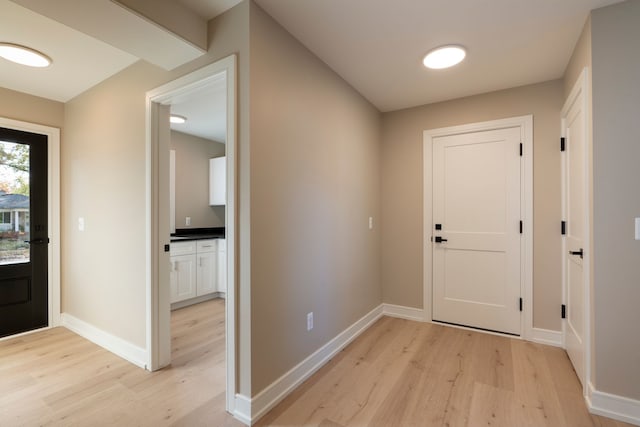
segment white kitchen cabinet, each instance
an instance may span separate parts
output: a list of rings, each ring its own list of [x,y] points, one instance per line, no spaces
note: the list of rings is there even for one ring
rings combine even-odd
[[[201,296],[212,293],[217,291],[217,264],[218,260],[217,253],[217,244],[216,240],[203,240],[197,242],[197,266],[196,295]]]
[[[226,205],[226,156],[214,158],[209,160],[209,204],[212,206],[222,206]]]
[[[194,298],[209,295],[216,292],[225,292],[226,284],[226,245],[218,243],[225,239],[209,239],[205,240],[178,242],[171,242],[170,249],[171,272],[170,277],[170,300],[172,304]],[[223,248],[222,261],[220,257],[219,247]],[[219,287],[222,282],[222,289]]]
[[[226,262],[226,239],[218,239],[217,264],[217,284],[216,291],[222,293],[226,293],[227,276],[226,273],[227,269]]]
[[[191,254],[170,256],[171,263],[170,276],[170,299],[171,303],[177,302],[196,297],[196,256],[194,252]]]

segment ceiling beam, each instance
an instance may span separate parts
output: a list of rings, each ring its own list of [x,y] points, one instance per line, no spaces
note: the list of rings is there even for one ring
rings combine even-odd
[[[121,0],[126,6],[117,1],[107,0],[56,0],[55,2],[47,0],[12,0],[13,2],[70,27],[165,69],[170,70],[195,59],[206,53],[207,22],[203,19],[198,19],[187,11],[177,12],[179,9],[167,6],[164,0],[157,2],[164,5],[155,12],[149,14],[150,4],[142,0]],[[177,18],[170,24],[172,13]],[[184,31],[185,26],[190,27],[189,31]],[[152,15],[148,18],[145,13]]]

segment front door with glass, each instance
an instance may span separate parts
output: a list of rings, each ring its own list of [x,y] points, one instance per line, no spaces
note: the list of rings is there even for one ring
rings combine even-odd
[[[0,337],[48,326],[48,294],[47,271],[48,249],[47,156],[47,136],[0,127]]]

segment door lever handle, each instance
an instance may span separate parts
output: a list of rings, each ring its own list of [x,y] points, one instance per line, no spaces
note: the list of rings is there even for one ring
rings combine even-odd
[[[27,240],[23,241],[26,243],[31,244],[48,244],[50,243],[50,239],[48,238],[36,238],[38,239]]]
[[[571,255],[575,255],[580,256],[581,260],[583,257],[583,250],[581,247],[579,251],[569,251],[570,256]]]
[[[439,243],[446,242],[449,240],[447,239],[443,238],[440,236],[435,236],[435,243]]]

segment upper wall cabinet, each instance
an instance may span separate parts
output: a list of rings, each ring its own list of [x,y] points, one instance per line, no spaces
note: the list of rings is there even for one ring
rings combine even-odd
[[[209,204],[212,206],[222,206],[226,205],[226,156],[215,158],[210,159],[209,168],[209,176],[210,180],[209,185]]]

